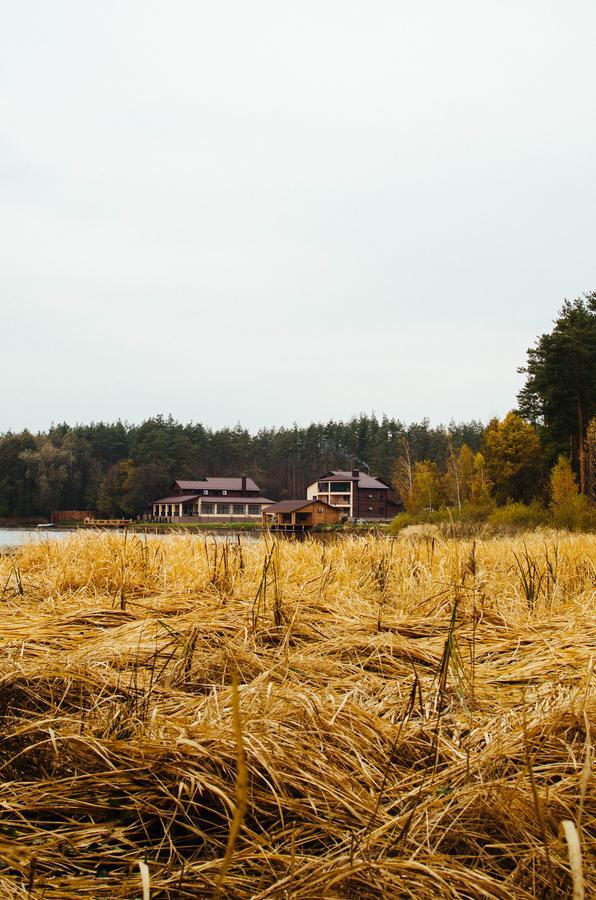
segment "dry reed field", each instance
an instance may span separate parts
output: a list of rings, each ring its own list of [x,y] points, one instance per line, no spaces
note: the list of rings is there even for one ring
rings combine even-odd
[[[270,898],[595,897],[595,805],[591,775],[590,721],[594,714],[594,537],[549,532],[512,539],[446,540],[433,536],[342,538],[330,543],[265,540],[224,544],[207,537],[181,536],[161,541],[136,535],[78,534],[63,542],[43,542],[0,558],[1,619],[0,720],[0,898]]]

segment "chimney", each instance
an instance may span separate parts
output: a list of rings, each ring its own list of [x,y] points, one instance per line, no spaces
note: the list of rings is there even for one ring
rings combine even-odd
[[[359,479],[359,475],[360,475],[359,469],[355,468],[353,468],[352,471],[352,477],[356,479]]]
[[[245,493],[247,489],[246,484],[247,486],[247,477],[244,473],[241,477],[241,494]]]

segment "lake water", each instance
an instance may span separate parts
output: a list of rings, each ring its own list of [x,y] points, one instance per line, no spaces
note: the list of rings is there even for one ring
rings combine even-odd
[[[17,547],[29,543],[38,542],[50,539],[56,540],[64,538],[73,533],[72,531],[61,530],[52,528],[45,529],[27,528],[0,528],[0,548],[13,547]]]
[[[76,534],[77,530],[61,530],[57,528],[0,528],[0,549],[13,548],[29,543],[35,543],[51,540],[60,540]],[[230,540],[236,541],[238,534],[242,542],[250,542],[259,540],[261,533],[239,532],[211,533],[204,531],[195,533],[185,532],[198,539],[209,539],[224,543]],[[155,534],[148,531],[150,538],[169,539],[173,536],[172,532]],[[118,531],[119,534],[124,535],[124,531]]]

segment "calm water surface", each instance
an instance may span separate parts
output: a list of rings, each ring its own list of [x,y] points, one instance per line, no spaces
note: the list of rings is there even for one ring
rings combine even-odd
[[[25,544],[43,541],[50,539],[56,540],[64,538],[73,533],[72,531],[62,531],[58,529],[50,528],[46,529],[24,528],[0,528],[0,548],[15,547]]]
[[[50,540],[60,540],[79,533],[75,530],[63,530],[52,528],[0,528],[0,549],[19,547],[25,544],[44,542]],[[252,542],[260,539],[260,535],[248,532],[238,533],[215,533],[201,532],[190,535],[195,538],[203,540],[207,538],[220,542],[224,542],[232,540],[236,541],[239,534],[241,542]],[[149,531],[149,536],[153,539],[168,540],[176,535],[169,533],[153,534]],[[124,531],[118,531],[119,534],[124,535]],[[144,536],[138,533],[139,538]]]

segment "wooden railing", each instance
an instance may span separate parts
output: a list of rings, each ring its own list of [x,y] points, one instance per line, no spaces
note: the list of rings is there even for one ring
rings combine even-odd
[[[132,523],[132,519],[107,519],[87,518],[83,521],[85,526],[96,527],[126,527]]]

